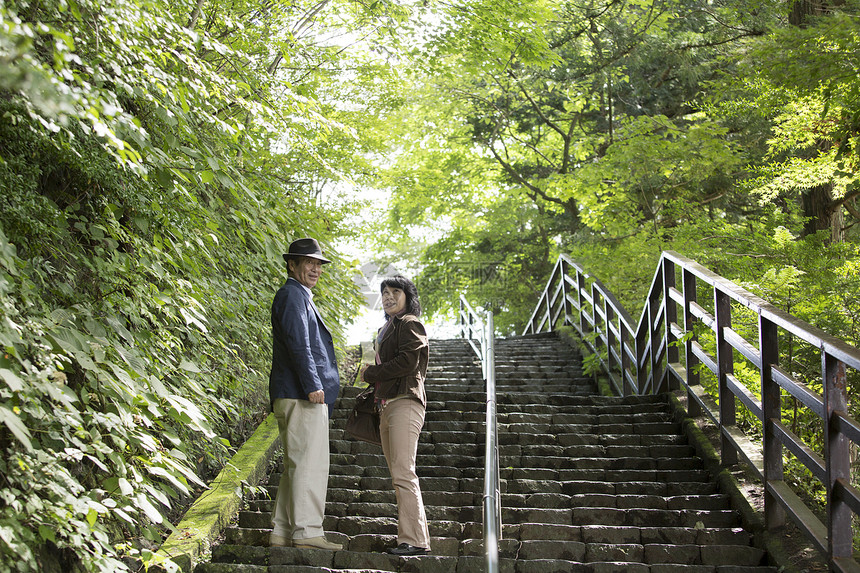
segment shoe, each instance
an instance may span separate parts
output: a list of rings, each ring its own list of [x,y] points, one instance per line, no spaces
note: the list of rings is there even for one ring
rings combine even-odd
[[[406,543],[402,543],[397,546],[387,549],[386,552],[393,555],[400,556],[408,556],[427,555],[431,551],[427,548],[423,548],[410,545]]]
[[[274,534],[270,534],[270,547],[292,547],[292,539],[280,535]]]
[[[342,544],[335,543],[328,541],[324,536],[304,539],[293,539],[293,546],[297,548],[319,549],[330,550],[334,551],[343,549]]]

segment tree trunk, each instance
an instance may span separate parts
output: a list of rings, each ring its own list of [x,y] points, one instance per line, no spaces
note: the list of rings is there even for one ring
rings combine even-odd
[[[805,218],[803,236],[807,236],[822,230],[828,230],[830,234],[829,243],[838,243],[843,241],[843,219],[841,203],[834,203],[832,195],[833,183],[826,183],[815,187],[802,194],[802,208]]]
[[[827,229],[830,233],[829,243],[838,243],[843,241],[843,223],[842,206],[838,203],[834,204],[832,193],[833,186],[831,182],[816,186],[801,195],[803,213],[806,218],[804,225],[803,237],[820,231]],[[801,28],[807,25],[811,17],[822,15],[828,7],[842,4],[841,0],[795,0],[791,5],[789,20],[790,24]]]

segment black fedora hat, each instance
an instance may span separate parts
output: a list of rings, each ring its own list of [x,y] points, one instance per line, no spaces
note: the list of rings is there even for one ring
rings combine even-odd
[[[332,262],[322,255],[322,251],[318,242],[312,238],[302,238],[294,241],[289,245],[288,253],[283,254],[284,261],[289,261],[290,258],[299,257],[310,257],[322,261],[324,264]]]

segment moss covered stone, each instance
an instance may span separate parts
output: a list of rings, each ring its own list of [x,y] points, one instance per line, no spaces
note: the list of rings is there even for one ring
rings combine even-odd
[[[265,478],[270,460],[279,446],[279,435],[277,422],[271,413],[238,451],[210,485],[210,489],[203,493],[185,514],[173,533],[166,539],[156,555],[156,562],[164,563],[169,559],[180,566],[182,571],[190,572],[202,554],[208,551],[212,543],[227,526],[232,518],[241,508],[243,500],[243,487],[256,486]]]

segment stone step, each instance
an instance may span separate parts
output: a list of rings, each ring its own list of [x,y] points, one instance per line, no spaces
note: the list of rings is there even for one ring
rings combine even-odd
[[[562,357],[546,356],[537,356],[525,358],[506,359],[497,355],[495,371],[497,375],[504,375],[508,376],[517,375],[529,378],[549,373],[558,374],[581,378],[585,377],[592,378],[583,373],[582,365],[579,360],[570,360]]]
[[[542,523],[558,523],[568,525],[617,525],[621,526],[670,525],[693,527],[698,523],[710,527],[732,527],[738,524],[738,516],[730,507],[728,500],[720,496],[682,496],[671,498],[652,496],[618,496],[594,494],[566,496],[557,494],[506,494],[502,493],[503,523],[518,523],[534,521],[534,517],[543,517]],[[334,517],[362,516],[395,518],[397,514],[396,500],[392,492],[383,490],[367,491],[334,488],[326,504],[326,515]],[[451,492],[427,491],[422,493],[428,518],[432,521],[463,520],[464,515],[480,520],[482,499],[482,492]],[[271,522],[272,500],[260,500],[249,504],[249,510],[239,514],[239,527],[267,527]]]
[[[677,445],[686,446],[682,437],[672,434],[615,434],[601,435],[597,433],[580,433],[560,434],[556,433],[540,434],[518,434],[506,433],[499,436],[500,452],[505,456],[513,447],[527,447],[541,445],[568,447],[577,446],[599,448],[632,446],[637,447],[657,447],[669,445]],[[645,444],[654,444],[649,446]]]
[[[599,399],[592,395],[549,395],[539,392],[516,390],[518,391],[505,393],[497,392],[497,400],[500,405],[506,406],[509,411],[515,411],[516,406],[527,407],[529,412],[539,407],[538,413],[590,414],[623,415],[631,415],[643,412],[666,411],[666,402],[646,401],[638,402],[623,398]],[[486,394],[483,388],[442,387],[432,388],[428,389],[428,409],[454,409],[443,407],[452,402],[456,404],[470,403],[473,408],[485,409]],[[335,412],[351,408],[351,400],[365,388],[345,385],[341,390],[340,407],[336,407]]]
[[[618,418],[635,413],[636,404],[628,405],[615,409],[611,407],[597,407],[590,409],[584,407],[584,403],[589,400],[590,396],[573,394],[548,396],[540,394],[511,393],[503,395],[497,393],[496,400],[501,415],[509,414],[513,412],[567,414],[599,413],[614,415]],[[431,392],[428,395],[427,411],[429,417],[431,413],[439,410],[480,411],[485,412],[486,397],[483,392]],[[351,409],[351,403],[344,401],[342,406],[336,409],[344,410],[348,404]],[[640,407],[639,411],[647,411]],[[349,415],[347,410],[344,415]]]
[[[651,470],[617,470],[585,469],[557,470],[542,468],[512,468],[513,479],[559,480],[564,481],[601,481],[616,482],[631,481],[662,482],[668,483],[677,482],[705,482],[711,478],[705,470],[671,470],[667,471]]]
[[[702,462],[695,460],[664,458],[655,459],[637,458],[627,458],[609,459],[603,458],[573,459],[562,457],[521,456],[509,456],[500,458],[500,465],[510,472],[501,471],[504,480],[508,472],[514,476],[531,474],[533,479],[558,479],[566,481],[592,481],[599,479],[610,481],[619,481],[625,479],[668,482],[705,481],[710,477],[701,466]],[[478,467],[471,464],[477,457],[465,455],[419,455],[419,465],[434,466],[469,467]],[[387,468],[382,454],[332,454],[332,463],[339,465],[373,466],[381,468]]]
[[[522,470],[501,470],[500,493],[521,494],[554,493],[572,495],[593,493],[598,494],[657,496],[669,498],[680,496],[703,495],[713,495],[719,492],[715,483],[708,481],[667,482],[649,481],[621,481],[611,482],[603,480],[598,481],[578,480],[565,481],[553,480],[543,480],[508,477],[514,474],[521,474]],[[483,468],[457,468],[437,466],[423,466],[418,469],[419,481],[423,481],[428,490],[433,486],[447,488],[442,491],[460,491],[481,492],[483,484]],[[371,468],[366,471],[356,473],[333,466],[331,475],[346,475],[358,480],[359,486],[363,489],[374,484],[368,478],[382,479],[385,483],[390,479],[385,468]],[[387,488],[391,485],[386,483],[383,487]]]
[[[527,385],[530,390],[538,390],[542,393],[588,396],[592,395],[594,391],[593,383],[589,380],[572,381],[568,380],[557,381],[553,380],[546,380],[530,382],[523,382],[507,380],[503,378],[497,378],[496,388],[497,396],[505,396],[518,393]],[[466,392],[471,396],[482,396],[481,402],[485,402],[485,384],[483,380],[476,378],[467,383],[462,380],[428,380],[427,386],[428,398],[439,400],[445,399],[441,392]],[[590,390],[591,394],[585,393]]]
[[[762,551],[749,546],[727,545],[700,546],[696,545],[624,544],[592,544],[573,541],[533,541],[517,542],[503,539],[500,544],[500,571],[515,571],[519,573],[539,573],[543,571],[581,571],[585,572],[632,571],[638,573],[662,573],[775,572],[777,568],[761,566],[764,555]],[[348,548],[337,552],[288,548],[269,548],[244,544],[235,545],[223,544],[213,549],[212,563],[198,566],[197,573],[220,573],[228,571],[261,572],[361,571],[365,573],[387,571],[452,571],[468,573],[484,571],[483,547],[478,539],[462,544],[455,539],[432,539],[433,545],[440,550],[433,555],[403,559],[383,553],[384,548],[393,542],[391,537],[357,535],[347,541]],[[236,562],[247,564],[242,570],[218,567]]]
[[[604,458],[600,457],[575,459],[564,456],[554,456],[524,455],[522,456],[500,456],[500,465],[506,467],[517,467],[532,470],[538,470],[547,469],[559,471],[570,470],[576,471],[583,470],[599,470],[607,472],[620,470],[659,471],[667,472],[672,471],[687,472],[691,469],[696,470],[703,466],[700,460],[681,458],[642,458],[638,457]]]
[[[543,354],[537,353],[526,356],[512,356],[496,353],[496,369],[508,370],[520,368],[531,371],[550,370],[581,371],[582,361],[577,358],[572,359],[558,354]],[[468,369],[474,369],[480,372],[481,364],[476,356],[463,358],[441,357],[436,353],[431,353],[428,363],[428,372],[449,371],[453,372]]]
[[[602,525],[581,526],[538,523],[503,524],[503,539],[523,541],[579,541],[592,544],[681,545],[749,545],[753,535],[738,527],[721,528],[703,527],[632,527],[614,527]],[[270,529],[267,524],[261,528],[233,526],[225,532],[229,544],[242,543],[258,546],[268,546]],[[475,522],[459,525],[441,524],[438,530],[445,533],[456,532],[455,538],[462,536],[467,529],[480,529],[481,525]],[[333,521],[349,528],[357,525],[355,519],[341,518]],[[390,528],[391,520],[374,519],[370,522],[375,526]],[[340,537],[341,542],[345,542],[347,546],[354,541]],[[256,523],[263,518],[251,518],[251,522]],[[333,530],[334,536],[346,534]],[[368,533],[368,537],[386,534]],[[432,539],[439,540],[441,536],[437,535]],[[472,540],[467,538],[464,543]]]
[[[498,377],[496,383],[496,390],[497,396],[505,396],[520,393],[525,386],[530,390],[537,390],[543,394],[562,394],[574,396],[591,396],[594,392],[594,386],[592,381],[587,379],[569,380],[544,379],[540,380],[512,380]],[[444,400],[443,392],[466,392],[470,396],[482,396],[481,402],[485,401],[485,384],[482,379],[476,378],[471,382],[467,384],[462,380],[428,380],[427,385],[428,398],[436,400]]]
[[[645,484],[651,483],[672,484],[709,482],[710,474],[705,469],[671,469],[583,468],[559,469],[543,467],[502,467],[500,469],[500,480],[523,480],[539,482],[556,481],[563,484],[585,482],[605,482],[613,484],[626,481],[632,481]],[[475,458],[456,456],[424,456],[417,468],[418,477],[441,479],[460,480],[472,475],[482,475],[483,466],[470,464]],[[341,455],[332,455],[332,463],[330,471],[330,484],[337,478],[351,477],[358,481],[372,475],[387,477],[387,468],[382,455],[371,456],[367,454],[353,455]],[[447,465],[443,462],[456,457],[462,464]],[[362,468],[360,473],[355,473],[354,468]],[[450,487],[452,483],[446,483],[443,487]]]
[[[668,510],[672,511],[685,509],[722,511],[731,508],[728,497],[720,494],[706,495],[665,496],[643,495],[627,495],[612,493],[596,493],[591,492],[579,494],[542,493],[502,493],[502,507],[519,508],[545,508],[549,509],[582,508],[652,509]]]
[[[387,518],[396,523],[397,510],[396,503],[393,499],[388,503],[348,503],[326,502],[326,518],[352,518],[359,515],[361,519],[368,518]],[[463,505],[430,505],[429,501],[425,501],[425,509],[429,522],[440,523],[451,521],[460,523],[477,521],[481,521],[482,511],[479,499],[477,504]],[[239,517],[245,520],[239,522],[240,526],[255,527],[266,527],[271,525],[271,506],[266,507],[261,504],[260,508],[269,511],[251,512],[243,512]],[[534,511],[541,511],[535,507]],[[251,518],[257,520],[252,523]]]
[[[529,434],[513,434],[499,446],[500,463],[507,466],[520,465],[532,467],[553,467],[560,468],[581,467],[587,468],[612,466],[633,469],[670,469],[674,467],[684,468],[692,456],[688,445],[656,445],[652,446],[630,445],[589,445],[577,444],[571,445],[543,443],[540,437]],[[447,432],[428,432],[422,435],[418,450],[419,461],[425,456],[483,456],[485,437],[481,434],[464,432],[454,438]],[[374,452],[350,439],[331,439],[330,449],[333,455],[382,455],[381,451]],[[627,441],[632,442],[642,437],[630,436]],[[547,434],[547,440],[558,438]],[[544,462],[534,460],[534,458],[545,458]],[[694,462],[695,467],[700,467],[700,462]],[[515,438],[516,443],[506,443]],[[682,460],[677,463],[668,460]],[[452,441],[459,438],[460,442]]]
[[[576,539],[518,539],[504,536],[500,545],[500,557],[529,560],[550,559],[583,563],[595,560],[635,563],[675,563],[687,565],[730,565],[756,566],[762,563],[764,552],[748,544],[745,537],[730,529],[705,529],[673,528],[665,535],[655,528],[612,528],[611,533],[591,532],[583,528],[572,527],[570,533]],[[261,564],[268,558],[279,553],[291,554],[297,565],[310,556],[319,558],[326,552],[328,558],[334,558],[333,552],[284,548],[268,548],[268,528],[230,528],[225,533],[225,543],[213,550],[213,559],[226,562],[240,558]],[[396,523],[389,523],[384,533],[349,535],[327,528],[329,539],[345,546],[341,553],[383,554],[385,548],[390,546],[396,533]],[[456,537],[432,536],[433,558],[483,555],[483,542],[476,538],[460,540]],[[361,558],[353,555],[353,563],[362,563]],[[731,554],[732,560],[727,562],[722,553]]]
[[[593,425],[600,420],[599,416],[612,416],[603,410],[587,411],[584,407],[580,407],[579,411],[569,412],[559,412],[557,407],[547,411],[507,411],[499,412],[497,416],[499,424],[513,423],[546,424],[553,426],[550,430],[555,434],[569,426],[582,426]],[[638,420],[640,416],[657,416],[665,420],[669,413],[663,411],[650,409],[641,409],[637,412],[628,409],[619,415]],[[575,428],[574,431],[581,432],[583,428]]]
[[[582,452],[595,451],[607,455],[611,452],[623,453],[625,448],[634,448],[637,452],[646,449],[656,453],[667,447],[662,455],[671,456],[672,449],[677,453],[686,446],[684,438],[676,434],[603,434],[591,432],[602,432],[603,428],[590,426],[589,428],[579,427],[580,433],[566,433],[552,432],[539,434],[521,433],[505,431],[498,435],[501,455],[519,455],[527,452],[519,448],[549,448],[541,451],[561,451],[553,448],[576,448]],[[421,436],[421,441],[432,444],[457,444],[446,440],[459,440],[465,443],[476,443],[483,444],[485,439],[483,426],[475,427],[482,423],[474,417],[470,421],[459,416],[452,420],[435,420],[428,422]],[[380,453],[380,447],[357,442],[343,431],[344,421],[332,422],[331,438],[333,452],[335,448],[334,442],[347,442],[349,446],[338,443],[337,448],[345,453]],[[452,433],[435,428],[443,428],[452,425],[460,425],[464,428],[461,436],[444,435]]]
[[[603,429],[594,423],[592,417],[573,415],[549,415],[514,413],[500,415],[497,425],[498,431],[502,434],[510,434],[515,437],[525,435],[525,431],[535,436],[526,443],[540,443],[570,445],[636,446],[686,444],[686,438],[675,433],[659,435],[646,435],[635,433],[605,434]],[[452,420],[450,415],[440,416],[438,411],[430,418],[426,419],[422,435],[433,436],[446,432],[454,444],[458,439],[457,433],[475,434],[483,436],[485,429],[485,417],[469,417],[475,419],[462,419],[461,415]],[[345,420],[341,415],[332,419],[331,439],[335,440],[344,439],[354,440],[343,435],[342,430]],[[509,443],[523,443],[516,440],[505,440]],[[582,436],[582,439],[574,440],[571,436]]]
[[[685,496],[711,496],[717,493],[716,485],[708,481],[641,481],[571,480],[567,481],[508,478],[509,474],[524,474],[521,469],[506,471],[500,481],[500,493],[505,494],[528,494],[535,495],[546,494],[571,496],[591,494],[617,496],[655,496],[668,499],[676,499]],[[422,466],[418,471],[420,484],[423,492],[465,492],[478,493],[483,492],[483,468],[472,468],[468,469],[452,468],[448,471],[439,471],[447,468]],[[347,472],[333,465],[329,480],[329,490],[391,491],[390,478],[384,466],[377,466],[361,473]],[[280,474],[273,474],[268,487],[267,497],[273,500]]]
[[[695,527],[699,524],[708,527],[734,527],[739,525],[739,516],[734,510],[668,510],[633,508],[618,508],[614,507],[600,508],[581,507],[554,509],[502,507],[502,523],[546,523],[574,525],[587,525],[628,526],[643,527],[647,526],[668,527]]]

